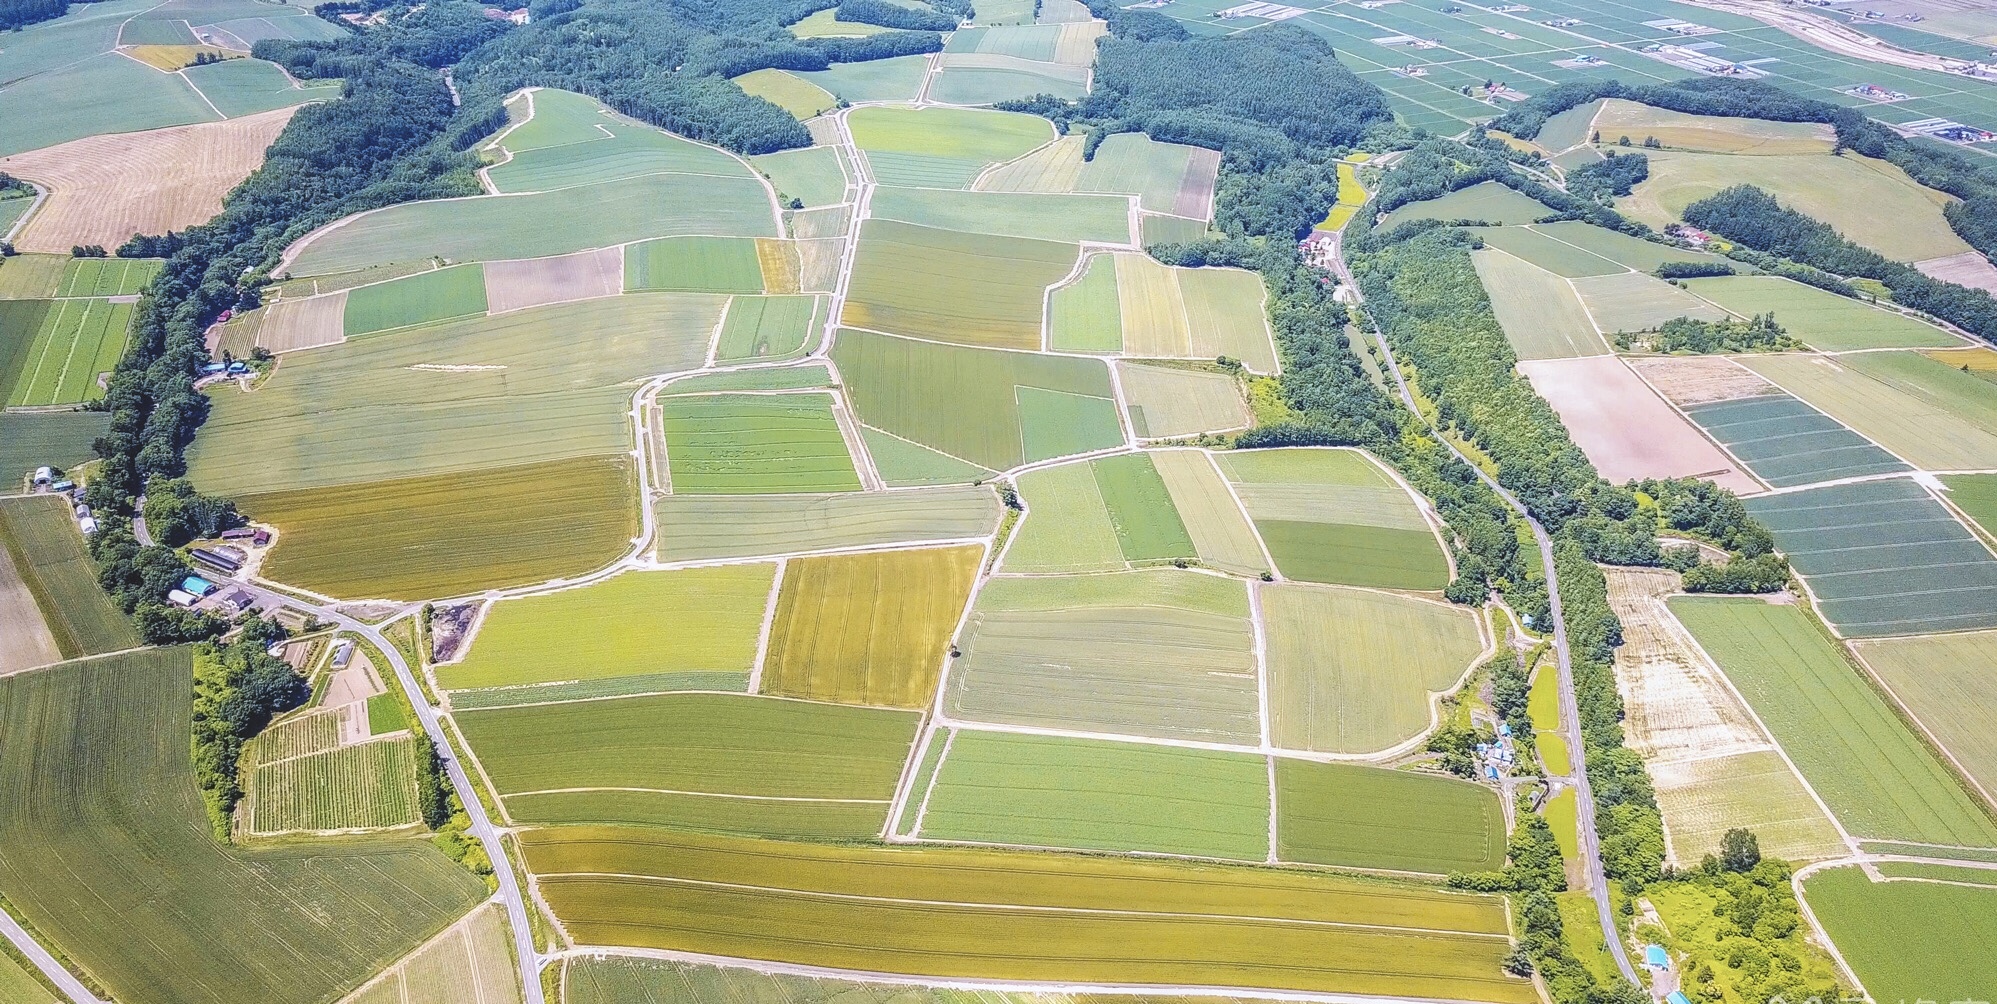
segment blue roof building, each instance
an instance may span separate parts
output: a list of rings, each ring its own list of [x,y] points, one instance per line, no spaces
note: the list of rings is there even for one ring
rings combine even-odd
[[[191,575],[183,579],[180,589],[197,596],[204,596],[218,588],[213,583],[199,576]]]
[[[1510,737],[1512,733],[1508,723],[1500,722],[1497,729],[1499,736]]]
[[[1496,781],[1500,778],[1496,767],[1487,765],[1486,769],[1486,776],[1488,780]]]
[[[1646,947],[1644,964],[1649,967],[1660,969],[1668,969],[1670,964],[1668,953],[1662,946],[1653,944]]]

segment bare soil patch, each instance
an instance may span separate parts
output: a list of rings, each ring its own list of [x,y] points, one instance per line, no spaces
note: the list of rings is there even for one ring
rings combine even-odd
[[[1762,486],[1638,378],[1618,356],[1520,361],[1519,367],[1542,397],[1552,405],[1576,442],[1605,477],[1616,484],[1635,478],[1700,476],[1740,493],[1760,491]]]
[[[496,314],[537,306],[620,295],[622,291],[624,268],[622,247],[612,247],[546,258],[488,262],[484,267],[487,300],[490,312]]]
[[[1667,400],[1681,407],[1736,399],[1778,392],[1774,385],[1757,374],[1723,357],[1711,356],[1632,358],[1627,363]]]
[[[1173,214],[1194,219],[1211,220],[1213,203],[1220,160],[1220,152],[1196,147],[1191,154],[1175,200]]]
[[[1979,252],[1972,251],[1955,255],[1921,261],[1914,263],[1917,270],[1932,278],[1986,291],[1997,294],[1997,268]]]
[[[1665,598],[1682,590],[1678,573],[1667,570],[1605,567],[1610,605],[1623,623],[1625,643],[1616,653],[1615,670],[1626,708],[1625,724],[1631,746],[1645,754],[1647,761],[1666,762],[1704,759],[1768,749],[1772,746],[1725,683],[1719,671],[1700,655],[1665,604]]]
[[[14,243],[23,251],[67,252],[75,245],[100,245],[113,249],[137,233],[161,233],[205,222],[221,211],[223,196],[262,163],[265,151],[297,109],[290,107],[228,120],[133,133],[99,135],[0,159],[0,171],[43,184],[50,192],[46,203],[31,217]]]

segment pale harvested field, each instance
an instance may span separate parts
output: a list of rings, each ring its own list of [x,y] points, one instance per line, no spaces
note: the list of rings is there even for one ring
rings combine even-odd
[[[1705,152],[1767,155],[1774,154],[1829,154],[1835,143],[1835,131],[1829,124],[1787,122],[1687,114],[1620,99],[1606,99],[1592,124],[1606,143],[1615,143],[1620,136],[1629,136],[1633,145],[1640,146],[1646,137],[1654,137],[1667,147]]]
[[[1979,252],[1972,251],[1959,254],[1915,262],[1915,268],[1932,278],[1986,291],[1997,294],[1997,268]]]
[[[1175,215],[1211,221],[1214,196],[1220,162],[1220,152],[1203,148],[1193,148],[1173,209]]]
[[[1070,134],[1009,162],[991,169],[977,180],[974,189],[980,191],[1039,193],[1065,193],[1075,191],[1084,163],[1083,157],[1084,137],[1079,134]]]
[[[799,264],[799,292],[835,292],[845,241],[841,239],[815,239],[795,241]]]
[[[1568,359],[1524,360],[1517,365],[1540,395],[1552,405],[1576,442],[1605,478],[1616,483],[1640,478],[1702,476],[1738,493],[1758,492],[1763,487],[1643,382],[1618,356],[1596,356]]]
[[[839,205],[810,210],[797,211],[791,215],[790,224],[791,235],[794,239],[805,240],[824,238],[839,238],[844,236],[849,226],[851,210],[849,206]]]
[[[133,133],[98,135],[0,159],[0,171],[43,184],[51,191],[45,205],[32,217],[14,243],[23,251],[68,252],[72,246],[96,244],[113,249],[137,233],[161,233],[205,222],[220,212],[223,196],[261,163],[266,149],[297,109],[291,107],[223,121]]]
[[[1191,336],[1176,276],[1171,268],[1141,254],[1118,254],[1114,256],[1120,310],[1123,321],[1124,353],[1136,357],[1185,357],[1192,353]]]
[[[1086,67],[1094,63],[1096,54],[1096,40],[1106,33],[1108,27],[1104,21],[1092,20],[1062,24],[1055,46],[1055,62],[1070,65]]]
[[[0,636],[6,637],[6,643],[0,646],[0,674],[62,661],[62,656],[33,596],[20,576],[8,550],[0,546]]]
[[[341,292],[299,300],[280,300],[262,309],[266,317],[256,332],[256,343],[273,352],[282,352],[334,344],[344,341],[344,314],[348,292]]]
[[[1669,401],[1681,407],[1731,400],[1777,392],[1777,388],[1764,378],[1727,358],[1718,356],[1634,357],[1628,364]]]
[[[1247,404],[1233,376],[1224,373],[1123,363],[1118,368],[1132,421],[1140,439],[1162,439],[1245,428],[1252,423]]]
[[[1239,574],[1257,575],[1270,570],[1258,537],[1218,471],[1205,453],[1193,450],[1160,450],[1150,454],[1203,564]]]
[[[620,246],[545,258],[488,262],[483,266],[489,312],[496,314],[536,306],[619,295],[622,291],[624,273],[623,250]]]
[[[1625,644],[1616,651],[1615,669],[1626,712],[1625,726],[1632,748],[1645,755],[1664,817],[1670,854],[1679,864],[1693,864],[1714,848],[1727,827],[1746,824],[1755,831],[1766,853],[1797,859],[1833,856],[1844,847],[1835,829],[1729,687],[1721,674],[1694,646],[1663,600],[1680,589],[1679,575],[1666,569],[1606,568],[1610,605],[1623,623]]]
[[[496,903],[485,903],[374,980],[344,999],[341,1004],[515,1004],[523,998],[502,915]]]

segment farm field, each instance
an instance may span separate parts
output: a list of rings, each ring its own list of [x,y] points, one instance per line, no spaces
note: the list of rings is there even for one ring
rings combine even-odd
[[[786,71],[777,69],[761,69],[732,79],[750,95],[770,101],[801,120],[811,118],[836,106],[839,99],[817,85]]]
[[[1530,226],[1508,226],[1477,230],[1477,234],[1491,247],[1497,248],[1558,276],[1569,279],[1613,275],[1628,271],[1621,264]]]
[[[59,298],[76,297],[103,297],[137,295],[163,268],[163,261],[154,259],[107,258],[72,259],[64,270],[61,283],[54,295]]]
[[[1083,241],[1128,245],[1132,239],[1127,199],[1099,195],[1019,193],[883,187],[876,189],[869,210],[871,217],[963,233],[979,233],[1072,243]]]
[[[64,659],[124,650],[141,644],[130,621],[97,585],[96,571],[69,509],[60,499],[47,496],[0,500],[0,548],[4,548],[12,568],[34,606],[38,607],[53,645]]]
[[[1525,224],[1555,213],[1552,209],[1498,182],[1484,182],[1458,190],[1440,198],[1411,203],[1390,212],[1377,228],[1384,231],[1417,219],[1436,219],[1448,222],[1465,219],[1505,225]]]
[[[346,292],[343,313],[343,335],[347,337],[472,315],[484,315],[488,310],[487,281],[481,266],[475,264],[420,273],[378,284],[362,286]]]
[[[1165,483],[1201,563],[1236,574],[1257,576],[1272,569],[1259,538],[1212,459],[1204,452],[1185,450],[1162,450],[1149,453],[1154,466]]]
[[[616,296],[623,291],[624,248],[615,247],[544,258],[493,262],[483,266],[485,277],[485,297],[491,313],[497,314],[534,307],[598,298]]]
[[[406,1001],[423,1001],[432,1004],[517,1004],[523,997],[501,906],[486,903],[398,963],[348,1000],[348,1004],[402,1004]]]
[[[1866,838],[1984,847],[1997,846],[1997,827],[1870,688],[1840,650],[1797,607],[1770,604],[1757,599],[1677,597],[1669,607],[1744,696],[1814,788],[1849,831]]]
[[[1260,862],[1268,855],[1270,795],[1264,756],[1132,743],[959,730],[951,737],[940,769],[920,811],[919,836],[938,840],[1116,851],[1142,851]]]
[[[1019,113],[968,109],[871,107],[858,109],[847,117],[853,138],[871,164],[877,181],[882,185],[939,188],[967,188],[986,164],[1010,161],[1054,138],[1054,131],[1045,119]]]
[[[1718,255],[1659,244],[1580,221],[1562,221],[1532,225],[1530,229],[1540,234],[1639,272],[1653,272],[1664,262],[1720,263],[1728,260]]]
[[[1280,748],[1336,753],[1372,753],[1395,747],[1427,731],[1434,723],[1431,695],[1452,690],[1486,647],[1476,613],[1442,603],[1370,591],[1284,583],[1257,587],[1266,628],[1271,741]]]
[[[556,914],[580,940],[684,951],[730,953],[829,967],[993,979],[1042,979],[1099,983],[1178,983],[1444,996],[1520,1004],[1533,1000],[1529,983],[1508,981],[1496,968],[1507,946],[1500,900],[1323,876],[1098,858],[1037,856],[978,849],[895,849],[777,845],[759,841],[610,828],[566,828],[523,833],[527,858]],[[776,852],[788,861],[781,882],[772,886],[767,856]],[[1290,924],[1276,918],[1323,918],[1341,922],[1337,928]],[[1012,905],[1047,907],[1025,913]]]
[[[1068,274],[1079,252],[1074,244],[1015,237],[963,233],[880,219],[864,223],[841,322],[852,327],[968,345],[1034,350],[1040,348],[1042,291]]]
[[[1606,479],[1619,484],[1634,478],[1703,476],[1736,493],[1758,492],[1761,486],[1640,379],[1620,357],[1606,355],[1575,359],[1523,360],[1517,367],[1555,410],[1577,444]]]
[[[1606,99],[1590,128],[1601,133],[1605,142],[1612,143],[1625,135],[1638,144],[1653,137],[1667,148],[1700,152],[1762,155],[1829,154],[1835,142],[1834,130],[1829,125],[1687,114],[1622,99]]]
[[[632,245],[625,250],[625,289],[632,290],[757,294],[765,291],[765,280],[755,240],[745,238],[700,236],[696,237],[668,237]]]
[[[1729,319],[1727,312],[1671,284],[1645,273],[1624,272],[1614,274],[1574,279],[1573,285],[1596,326],[1606,333],[1655,330],[1667,321],[1681,317],[1715,320]]]
[[[1196,557],[1194,546],[1150,455],[1126,454],[1095,461],[1029,471],[1018,478],[1019,491],[1029,511],[1005,554],[1003,568],[1015,572],[1059,572],[1104,571]]]
[[[1513,348],[1521,360],[1547,359],[1605,355],[1609,350],[1571,284],[1555,274],[1502,250],[1474,251],[1473,262],[1499,322]]]
[[[1685,409],[1691,419],[1746,465],[1753,476],[1775,488],[1793,487],[1825,481],[1910,470],[1906,463],[1825,414],[1789,394],[1776,392],[1694,405]]]
[[[398,827],[419,822],[415,776],[416,740],[406,737],[351,745],[258,766],[252,774],[247,797],[249,826],[256,833]]]
[[[1128,403],[1126,410],[1137,438],[1172,438],[1244,428],[1253,422],[1236,378],[1227,373],[1134,364],[1120,364],[1118,371]]]
[[[835,64],[826,70],[797,73],[800,77],[850,102],[905,100],[913,100],[920,90],[927,68],[927,56],[911,55],[867,62]],[[824,17],[826,12],[819,12],[805,21]]]
[[[1253,744],[1260,736],[1255,660],[1247,591],[1241,582],[1172,568],[1077,576],[998,577],[989,581],[979,593],[958,643],[962,653],[948,678],[943,708],[949,716],[972,721],[1165,738]]]
[[[819,307],[819,299],[811,296],[738,296],[731,299],[716,346],[716,361],[753,360],[778,360],[798,354],[817,333],[812,324]]]
[[[685,672],[748,672],[756,659],[758,638],[774,585],[776,565],[767,563],[622,574],[588,586],[493,603],[463,660],[433,670],[440,688],[458,690]]]
[[[609,500],[634,498],[631,460],[621,457],[584,457],[552,463],[490,468],[468,473],[372,481],[331,487],[241,495],[236,498],[245,515],[277,526],[282,536],[262,565],[262,575],[336,597],[413,599],[446,596],[575,575],[606,565],[625,552],[639,529],[635,505],[606,504],[579,513],[566,495],[545,492],[545,484],[559,483],[582,496]]]
[[[6,811],[0,813],[0,891],[35,928],[121,1000],[189,1004],[223,1000],[318,1003],[357,986],[485,898],[480,881],[421,839],[353,840],[242,850],[213,840],[187,761],[192,676],[187,649],[154,649],[0,679],[0,717],[13,740],[0,753]]]
[[[1771,276],[1735,276],[1686,280],[1687,287],[1694,294],[1742,316],[1773,312],[1787,331],[1819,351],[1845,351],[1879,348],[1953,348],[1964,344],[1958,337],[1925,322],[1793,281]]]
[[[1989,799],[1997,799],[1997,737],[1974,723],[1997,697],[1997,633],[1985,631],[1863,641],[1853,647],[1861,660],[1903,708]]]
[[[952,633],[967,601],[984,550],[975,546],[797,558],[786,562],[760,678],[763,694],[848,704],[922,709],[931,703]]]
[[[1626,362],[1665,399],[1685,410],[1697,405],[1780,393],[1778,388],[1729,356],[1643,356],[1626,358]]]
[[[1489,870],[1501,867],[1504,859],[1505,825],[1496,794],[1487,788],[1453,779],[1353,764],[1321,763],[1278,757],[1275,761],[1278,859],[1320,864],[1436,873]]]
[[[105,299],[67,299],[37,302],[41,316],[29,344],[10,353],[12,360],[0,355],[0,376],[12,384],[5,398],[6,407],[72,404],[99,399],[105,393],[98,380],[113,368],[126,347],[133,306]],[[36,311],[33,307],[16,309],[7,321],[26,324]]]
[[[674,494],[742,494],[860,490],[861,484],[834,415],[830,395],[810,394],[702,395],[668,398],[661,403],[663,432]]]
[[[64,657],[30,588],[18,569],[11,550],[0,538],[0,628],[4,628],[8,644],[0,653],[0,674],[60,662]]]
[[[751,157],[750,164],[769,177],[779,193],[780,199],[798,198],[808,207],[829,206],[843,201],[848,177],[843,156],[836,147],[813,147]]]
[[[1997,385],[1916,352],[1871,352],[1830,358],[1787,354],[1743,358],[1743,364],[1846,425],[1926,470],[1972,470],[1997,468]]]
[[[1859,868],[1834,868],[1810,876],[1802,883],[1805,899],[1869,993],[1880,999],[1906,994],[1936,995],[1958,993],[1987,983],[1987,969],[1982,961],[1997,937],[1997,889],[1917,881],[1871,882]]]
[[[1406,489],[1363,454],[1353,450],[1291,449],[1224,453],[1216,456],[1277,566],[1286,577],[1314,582],[1393,589],[1440,590],[1449,580],[1449,563],[1420,509]]]
[[[999,523],[1001,506],[993,489],[965,485],[888,493],[801,494],[778,496],[665,496],[654,505],[661,526],[656,555],[663,561],[700,560],[905,543],[958,541],[990,535]]]
[[[1943,483],[1949,490],[1947,497],[1949,502],[1969,517],[1986,535],[1997,536],[1997,475],[1956,475],[1943,478]]]
[[[1228,355],[1256,373],[1273,373],[1277,368],[1272,335],[1265,320],[1263,285],[1256,274],[1236,269],[1167,267],[1142,254],[1094,255],[1076,280],[1054,291],[1047,338],[1050,348],[1066,351],[1111,353],[1142,358],[1212,359]]]
[[[1997,590],[1997,559],[1916,481],[1896,479],[1811,489],[1800,493],[1751,499],[1746,504],[1750,513],[1774,534],[1776,544],[1809,585],[1825,618],[1847,636],[1862,637],[1997,627],[1997,611],[1990,603]]]
[[[528,127],[499,141],[514,156],[486,171],[494,186],[501,193],[547,193],[657,175],[677,175],[731,181],[751,176],[741,160],[717,148],[697,143],[616,114],[584,95],[544,90],[533,93],[534,118],[528,120]],[[543,120],[541,130],[531,129],[537,119]],[[741,191],[733,184],[721,186],[730,191]]]

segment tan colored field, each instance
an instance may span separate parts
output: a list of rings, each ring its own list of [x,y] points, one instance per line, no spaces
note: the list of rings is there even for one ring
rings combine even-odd
[[[1119,304],[1123,321],[1124,352],[1128,355],[1142,357],[1183,357],[1192,354],[1191,337],[1174,271],[1144,254],[1116,254],[1115,259]]]
[[[1728,826],[1747,825],[1754,829],[1766,853],[1802,860],[1837,855],[1845,848],[1836,830],[1728,686],[1722,674],[1698,652],[1663,600],[1680,589],[1679,575],[1666,569],[1606,568],[1610,605],[1623,623],[1625,644],[1616,651],[1615,669],[1626,710],[1625,726],[1632,747],[1644,755],[1655,785],[1672,859],[1690,865],[1715,847]]]
[[[546,258],[489,262],[483,266],[489,312],[496,314],[537,306],[619,295],[622,291],[624,268],[622,247],[614,247]]]
[[[1857,642],[1852,646],[1865,664],[1993,804],[1997,804],[1997,730],[1991,729],[1987,711],[1997,700],[1997,633],[1987,631]]]
[[[1761,485],[1652,390],[1617,356],[1595,356],[1570,359],[1522,360],[1518,365],[1537,392],[1553,406],[1575,441],[1607,480],[1617,483],[1639,478],[1695,476],[1707,478],[1739,494],[1763,490]]]
[[[262,309],[266,316],[256,331],[256,343],[273,352],[283,352],[344,342],[344,313],[348,293],[342,292],[299,300],[281,300]]]
[[[769,238],[756,238],[755,246],[766,292],[773,294],[794,294],[800,292],[800,254],[796,242]]]
[[[795,241],[799,262],[799,289],[803,292],[818,292],[829,293],[835,291],[845,243],[843,239],[815,239]]]
[[[1997,294],[1997,268],[1979,252],[1969,251],[1964,253],[1915,262],[1915,268],[1933,278]]]
[[[1218,151],[1202,148],[1194,148],[1189,158],[1187,170],[1182,180],[1173,211],[1177,215],[1196,219],[1211,220],[1220,156]]]
[[[211,46],[197,45],[134,45],[120,48],[123,54],[162,71],[172,73],[194,64],[198,55],[205,54],[225,58],[240,56],[227,50]]]
[[[0,633],[5,635],[7,643],[0,646],[0,674],[62,661],[61,653],[42,616],[34,597],[20,576],[7,548],[0,546]]]
[[[15,243],[23,251],[66,252],[75,245],[100,245],[113,249],[138,233],[161,233],[205,222],[220,212],[223,196],[262,163],[264,152],[297,109],[290,107],[228,120],[133,133],[99,135],[0,159],[0,171],[46,185],[51,190],[47,203],[30,219]]]
[[[1628,360],[1629,365],[1667,400],[1681,407],[1728,400],[1776,392],[1776,388],[1764,378],[1727,358],[1715,356],[1638,357]]]
[[[1923,350],[1922,354],[1954,368],[1966,368],[1973,373],[1997,373],[1997,351],[1987,347],[1976,347],[1959,349],[1939,349]]]
[[[1050,193],[1062,193],[1075,191],[1084,162],[1083,157],[1084,137],[1078,133],[1068,135],[1005,164],[992,168],[980,177],[973,188],[980,191]]]
[[[343,1000],[340,1004],[516,1004],[523,998],[500,908],[496,903],[486,903]]]
[[[1603,142],[1613,144],[1622,136],[1629,136],[1633,145],[1640,146],[1646,137],[1654,137],[1666,147],[1703,152],[1768,155],[1783,154],[1829,154],[1835,143],[1835,131],[1829,124],[1780,122],[1752,119],[1696,115],[1666,110],[1623,99],[1607,99],[1594,120],[1593,129],[1600,132]]]
[[[1062,24],[1055,47],[1055,62],[1078,66],[1088,66],[1094,63],[1096,55],[1096,40],[1107,32],[1106,22],[1091,19],[1087,21]]]

